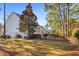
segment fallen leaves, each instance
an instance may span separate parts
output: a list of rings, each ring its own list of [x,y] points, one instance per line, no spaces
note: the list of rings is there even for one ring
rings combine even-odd
[[[9,39],[2,41],[0,41],[0,47],[1,45],[0,50],[0,55],[12,55],[25,56],[34,56],[35,55],[40,56],[45,55],[43,56],[50,55],[79,55],[79,51],[72,51],[68,50],[68,47],[70,48],[74,46],[72,45],[71,44],[67,42],[63,42],[59,41],[60,42],[56,41],[44,40],[33,39],[35,40],[31,39],[33,40],[29,39],[31,40],[25,39],[21,39],[17,38],[19,39]],[[66,48],[67,50],[65,50]]]

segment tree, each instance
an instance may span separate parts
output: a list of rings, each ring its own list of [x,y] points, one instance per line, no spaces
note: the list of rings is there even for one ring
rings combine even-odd
[[[4,33],[3,34],[5,40],[6,37],[6,33],[5,35],[6,30],[5,32],[6,28],[6,4],[4,2]],[[1,11],[3,9],[1,8],[0,8]]]
[[[2,32],[2,31],[3,26],[1,22],[0,24],[0,32]]]
[[[21,18],[19,26],[21,27],[19,28],[21,32],[27,33],[28,30],[28,34],[31,34],[35,32],[35,27],[39,24],[37,22],[37,18],[35,14],[33,12],[31,4],[29,4],[25,7],[27,8],[23,11],[21,16],[19,17]]]
[[[48,22],[48,24],[50,24],[50,27],[53,27],[51,28],[51,31],[53,28],[55,32],[60,30],[62,31],[64,29],[62,28],[63,26],[62,26],[62,20],[63,18],[62,18],[63,13],[62,13],[62,9],[61,9],[62,4],[59,4],[59,3],[56,4],[56,3],[52,3],[52,4],[45,4],[45,10],[48,14],[47,14],[47,18],[46,18]],[[52,20],[49,22],[49,20]],[[55,22],[54,24],[53,22]],[[58,24],[56,25],[56,24]],[[57,26],[58,25],[58,26]]]
[[[64,4],[63,3],[51,3],[51,4],[45,4],[45,11],[49,14],[47,14],[47,18],[46,19],[47,19],[47,21],[50,24],[50,27],[54,26],[53,27],[58,27],[58,28],[55,28],[55,31],[60,30],[59,32],[61,33],[61,35],[64,35],[65,37],[68,37],[69,36],[69,32],[71,27],[70,26],[71,21],[73,21],[72,19],[74,19],[74,18],[70,18],[73,17],[71,16],[73,14],[73,12],[70,12],[74,10],[74,7],[73,6],[75,6],[75,4],[65,3]],[[59,20],[59,24],[60,26],[55,26],[56,24],[58,24],[58,22],[55,22],[55,24],[53,22]],[[51,21],[50,22],[48,21],[50,19]],[[78,9],[77,7],[76,9]],[[54,20],[54,21],[51,20]],[[51,28],[52,29],[52,28]]]
[[[6,31],[6,4],[4,2],[4,35],[3,33],[4,37],[5,40],[6,37],[6,33],[5,35]]]
[[[2,24],[0,22],[0,33],[2,30]],[[0,12],[2,9],[3,8],[0,8]]]

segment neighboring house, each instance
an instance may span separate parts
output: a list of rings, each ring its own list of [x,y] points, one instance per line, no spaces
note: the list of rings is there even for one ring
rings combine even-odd
[[[18,30],[19,26],[19,19],[20,21],[19,15],[14,12],[12,12],[11,15],[9,15],[6,21],[6,33],[4,34],[11,36],[11,37],[15,37],[16,35],[20,35],[19,34],[23,36],[24,35],[26,34],[19,32],[19,28]]]
[[[37,31],[33,34],[47,34],[48,32],[44,27],[39,25],[40,26],[37,26],[35,30]]]

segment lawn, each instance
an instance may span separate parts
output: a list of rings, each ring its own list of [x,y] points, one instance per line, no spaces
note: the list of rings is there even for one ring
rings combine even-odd
[[[40,39],[42,40],[36,39],[22,39],[16,38],[18,39],[12,38],[10,39],[4,40],[0,40],[0,55],[3,56],[52,56],[56,55],[61,56],[76,55],[79,55],[79,50],[77,49],[78,50],[74,49],[77,47],[75,46],[70,43],[66,41],[60,41],[48,40],[44,40]]]

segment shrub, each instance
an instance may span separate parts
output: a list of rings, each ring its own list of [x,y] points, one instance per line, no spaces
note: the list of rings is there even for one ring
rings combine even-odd
[[[22,36],[18,34],[17,36],[16,34],[16,38],[22,38]]]
[[[75,28],[72,32],[72,36],[73,36],[79,40],[79,29]]]
[[[79,42],[79,32],[78,30],[75,34],[75,36],[78,40]]]
[[[10,35],[6,35],[5,38],[8,39],[12,37]],[[0,36],[2,38],[4,38],[4,36]]]
[[[75,27],[72,31],[72,36],[75,36],[75,33],[77,33],[78,29],[76,28]]]

